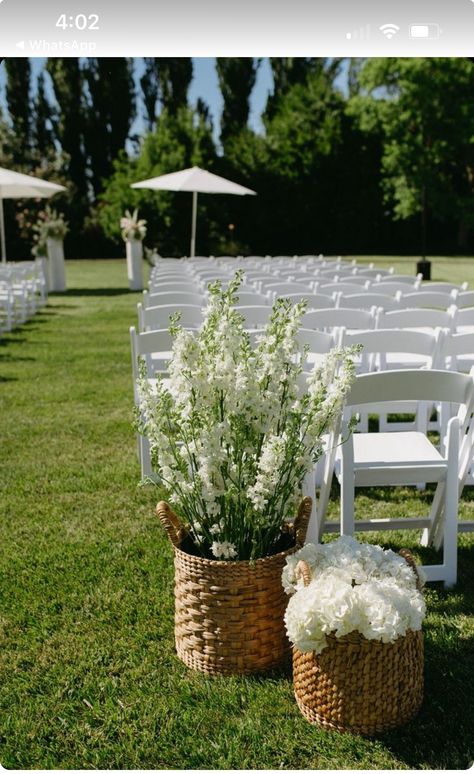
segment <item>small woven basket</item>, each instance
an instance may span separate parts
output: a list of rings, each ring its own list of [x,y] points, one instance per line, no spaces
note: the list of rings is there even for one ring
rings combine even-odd
[[[391,643],[383,643],[367,639],[356,631],[339,638],[332,635],[327,636],[328,646],[319,654],[293,649],[293,669],[295,698],[302,714],[308,721],[328,729],[369,736],[373,736],[405,724],[417,714],[423,699],[423,632],[409,630],[406,635]],[[300,562],[300,569],[306,585],[311,574],[306,562]],[[400,552],[416,572],[414,560],[406,550]]]
[[[304,545],[311,509],[311,498],[307,497],[302,502],[294,523],[290,528],[296,544],[286,551],[252,562],[211,560],[191,555],[180,548],[186,533],[178,518],[164,501],[157,505],[157,513],[174,547],[175,585],[175,638],[177,655],[188,667],[209,674],[248,674],[275,668],[290,657],[291,647],[286,635],[283,618],[287,599],[280,580],[287,556]]]

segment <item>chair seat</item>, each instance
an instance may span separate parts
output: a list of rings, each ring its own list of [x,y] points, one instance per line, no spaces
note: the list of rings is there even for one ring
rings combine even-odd
[[[355,484],[360,487],[367,484],[376,485],[416,484],[421,481],[434,482],[441,480],[445,475],[446,461],[423,433],[416,431],[403,432],[357,433],[353,435]]]

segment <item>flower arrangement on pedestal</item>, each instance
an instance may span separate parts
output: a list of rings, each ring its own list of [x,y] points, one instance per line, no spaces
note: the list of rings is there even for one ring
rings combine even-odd
[[[146,226],[148,222],[144,219],[138,219],[138,209],[136,209],[132,212],[126,210],[124,215],[120,221],[120,226],[122,230],[122,237],[124,241],[131,241],[136,240],[141,241],[145,238],[147,231]]]
[[[120,226],[122,230],[122,236],[126,244],[126,251],[127,273],[130,290],[143,290],[143,246],[142,242],[146,235],[146,220],[138,218],[138,210],[136,209],[132,212],[126,209],[125,216],[120,219]]]
[[[32,250],[32,254],[38,257],[47,256],[48,252],[48,240],[63,241],[69,230],[68,224],[63,214],[59,213],[48,205],[38,213],[38,219],[32,227],[34,243]]]

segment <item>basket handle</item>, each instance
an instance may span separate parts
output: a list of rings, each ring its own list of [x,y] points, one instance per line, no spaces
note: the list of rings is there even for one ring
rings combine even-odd
[[[312,498],[306,495],[302,500],[298,509],[298,512],[293,525],[296,547],[299,548],[303,547],[305,542],[312,509]]]
[[[312,575],[310,567],[306,560],[301,559],[298,562],[295,569],[295,575],[297,579],[302,578],[304,583],[304,586],[308,586],[312,578]]]
[[[410,567],[414,573],[416,578],[416,586],[418,591],[422,591],[424,585],[421,579],[416,561],[412,553],[409,549],[401,548],[398,553],[406,562]]]
[[[156,507],[156,512],[171,542],[175,547],[179,547],[185,535],[185,529],[178,517],[171,509],[167,502],[161,500]]]

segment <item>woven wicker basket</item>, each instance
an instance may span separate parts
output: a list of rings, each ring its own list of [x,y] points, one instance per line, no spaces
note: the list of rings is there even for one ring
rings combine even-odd
[[[210,674],[245,674],[259,672],[276,667],[290,656],[291,647],[286,635],[283,618],[287,599],[280,580],[286,557],[304,544],[311,508],[311,497],[303,499],[292,529],[296,545],[288,550],[253,562],[211,560],[191,555],[179,548],[186,534],[178,518],[164,501],[157,505],[157,513],[174,547],[175,583],[175,637],[177,656],[190,668]]]
[[[370,736],[384,732],[404,724],[414,717],[420,708],[423,698],[423,635],[421,631],[410,631],[392,643],[383,643],[367,639],[356,631],[340,638],[329,634],[327,647],[319,654],[293,649],[293,668],[295,697],[300,710],[307,720],[324,728]],[[402,554],[413,568],[415,563],[405,550]],[[301,562],[305,584],[309,569]]]

